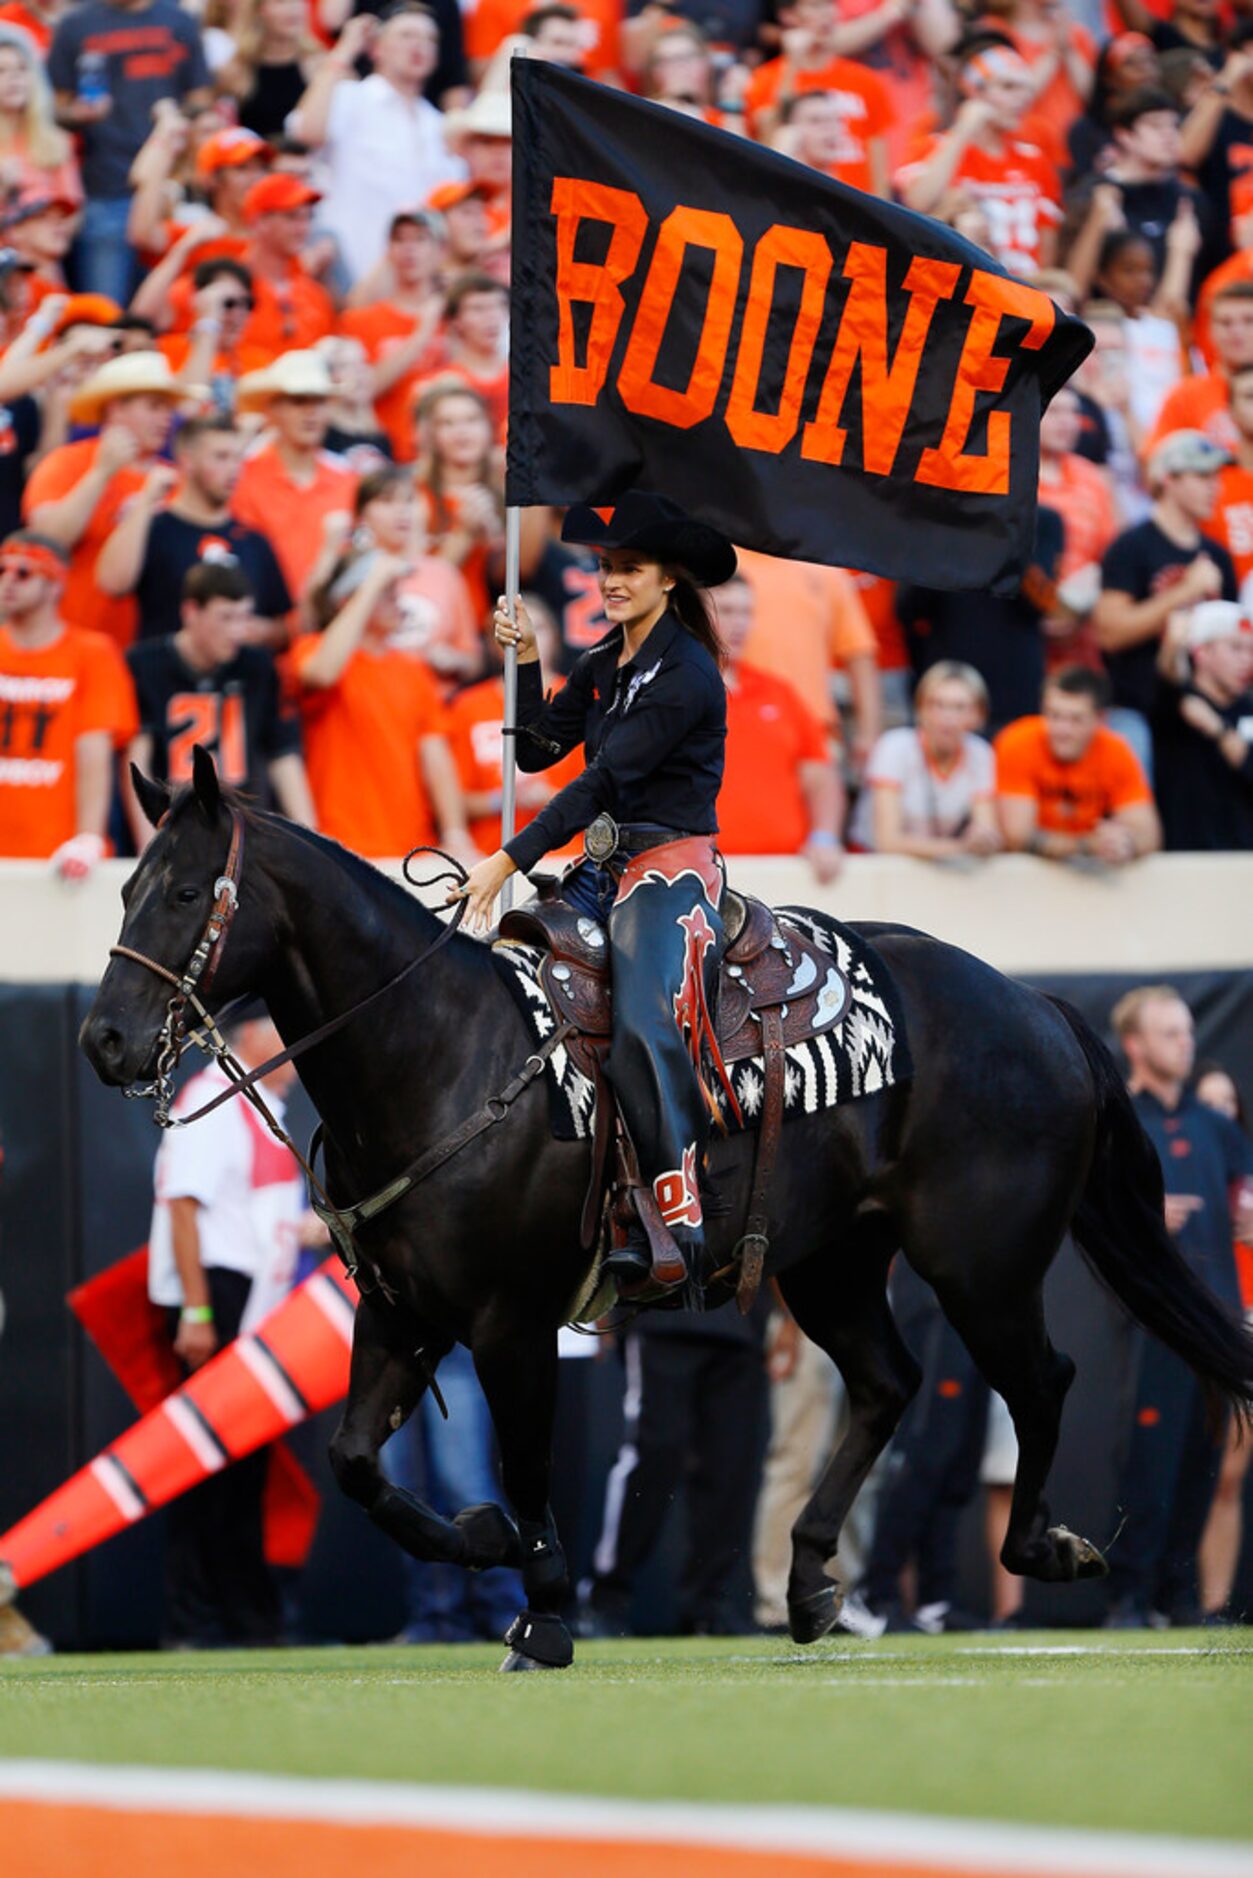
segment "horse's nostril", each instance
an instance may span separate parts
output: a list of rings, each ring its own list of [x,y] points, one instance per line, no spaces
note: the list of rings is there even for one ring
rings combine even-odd
[[[97,1024],[90,1034],[90,1040],[100,1058],[110,1061],[115,1061],[121,1053],[122,1039],[120,1031],[111,1026]]]

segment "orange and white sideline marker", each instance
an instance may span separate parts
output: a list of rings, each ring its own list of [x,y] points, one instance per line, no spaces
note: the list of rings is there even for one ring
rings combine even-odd
[[[1153,1878],[1249,1878],[1253,1853],[1248,1846],[1160,1837],[994,1824],[836,1809],[628,1801],[469,1788],[444,1788],[205,1771],[14,1761],[0,1764],[0,1837],[5,1871],[24,1878],[129,1878],[166,1871],[189,1878],[357,1878],[588,1878],[845,1878]]]
[[[228,1345],[0,1538],[0,1603],[174,1499],[216,1471],[288,1432],[304,1419],[339,1400],[346,1392],[357,1293],[337,1257],[330,1257],[252,1331]]]

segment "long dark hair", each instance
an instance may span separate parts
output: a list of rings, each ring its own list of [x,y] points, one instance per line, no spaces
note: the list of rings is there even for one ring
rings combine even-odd
[[[720,669],[726,664],[726,654],[711,609],[703,591],[679,568],[671,568],[674,584],[669,595],[668,605],[683,627],[713,656]]]

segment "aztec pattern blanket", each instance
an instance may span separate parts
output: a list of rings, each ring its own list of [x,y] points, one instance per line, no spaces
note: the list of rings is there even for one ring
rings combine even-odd
[[[910,1077],[911,1063],[904,1024],[891,976],[872,946],[849,928],[812,909],[785,907],[776,909],[780,920],[829,953],[848,984],[850,996],[844,1016],[827,1033],[787,1048],[784,1120],[811,1115],[894,1086]],[[553,1135],[558,1140],[581,1140],[592,1136],[595,1111],[594,1087],[560,1046],[549,1057],[546,1073]],[[551,1007],[537,975],[543,954],[539,949],[508,940],[493,947],[493,959],[519,1005],[535,1043],[543,1042],[555,1028]],[[764,1062],[759,1058],[746,1058],[728,1068],[746,1129],[754,1124],[764,1097]],[[739,1128],[715,1082],[714,1094],[720,1101],[728,1134]]]

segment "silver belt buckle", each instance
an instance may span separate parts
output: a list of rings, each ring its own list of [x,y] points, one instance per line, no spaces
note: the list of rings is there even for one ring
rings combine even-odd
[[[616,851],[619,843],[619,832],[617,824],[609,814],[602,812],[593,820],[584,833],[583,844],[586,857],[598,865],[602,865],[610,859]]]

